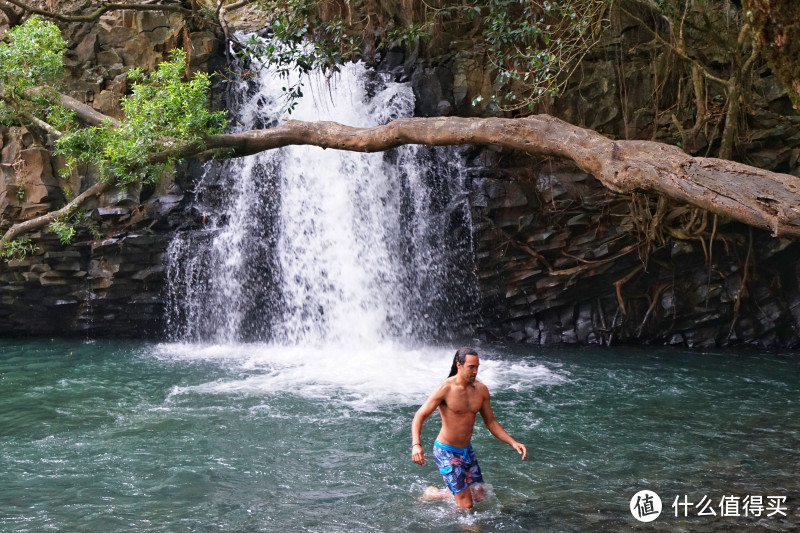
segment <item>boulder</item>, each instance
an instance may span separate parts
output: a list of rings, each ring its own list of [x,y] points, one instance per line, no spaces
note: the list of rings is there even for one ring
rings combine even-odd
[[[19,187],[16,182],[14,170],[10,165],[0,164],[0,218],[12,220],[17,216],[20,210],[20,202],[18,196]]]
[[[82,63],[94,61],[98,47],[98,28],[94,28],[91,32],[84,37],[73,50],[74,57]]]
[[[63,194],[61,190],[61,184],[55,175],[50,160],[50,152],[42,148],[36,147],[20,151],[20,159],[21,163],[18,167],[16,179],[24,188],[23,203],[23,211],[30,211],[33,206],[37,208],[41,205],[50,203],[58,199],[63,199]]]
[[[190,47],[188,52],[189,66],[194,69],[199,68],[205,63],[214,58],[222,46],[220,41],[211,31],[202,31],[198,32],[194,32],[189,35],[190,43]]]

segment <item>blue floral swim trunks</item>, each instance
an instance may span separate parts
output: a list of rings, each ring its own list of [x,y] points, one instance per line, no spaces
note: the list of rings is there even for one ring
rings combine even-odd
[[[483,483],[482,475],[473,449],[471,444],[466,448],[457,447],[435,440],[433,450],[433,457],[446,484],[454,494],[461,492],[474,483]]]

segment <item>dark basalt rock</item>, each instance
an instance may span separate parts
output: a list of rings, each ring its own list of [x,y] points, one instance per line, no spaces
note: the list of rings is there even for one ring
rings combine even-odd
[[[749,345],[772,348],[800,346],[800,244],[710,216],[706,226],[715,228],[682,239],[660,226],[650,234],[631,210],[631,199],[607,191],[594,178],[569,165],[476,146],[463,151],[481,316],[480,334],[487,338],[546,345],[579,344],[649,343],[704,348],[728,345]],[[67,247],[50,231],[30,235],[38,250],[24,259],[0,264],[0,335],[74,335],[158,338],[166,334],[166,249],[177,230],[203,228],[204,212],[188,202],[194,183],[204,171],[196,162],[188,162],[157,190],[113,192],[84,206],[101,235],[83,232]],[[126,13],[96,25],[71,25],[64,30],[72,45],[65,58],[71,95],[108,114],[119,116],[118,100],[128,88],[124,70],[134,65],[152,68],[188,35],[192,47],[191,68],[201,70],[222,69],[225,46],[208,30],[194,31],[168,15]],[[564,95],[545,111],[575,124],[593,128],[613,137],[644,138],[674,143],[673,120],[654,115],[651,56],[645,52],[652,35],[628,21],[623,35],[608,34],[609,43],[623,42],[627,54],[623,73],[618,70],[618,47],[601,45],[583,63]],[[382,52],[376,66],[381,75],[412,84],[419,116],[507,116],[489,102],[492,88],[487,66],[467,41],[453,38],[449,49],[436,58],[398,49]],[[0,214],[9,221],[49,210],[63,202],[62,186],[79,193],[77,181],[59,182],[55,175],[62,162],[34,145],[32,136],[20,128],[1,127],[0,132]],[[759,77],[758,101],[746,109],[750,133],[741,148],[754,163],[764,168],[800,174],[800,120],[772,75]],[[694,137],[685,150],[704,151],[715,138]],[[214,105],[221,106],[222,91],[215,86]],[[675,97],[677,91],[665,86],[663,97]],[[657,199],[642,200],[654,213]],[[208,190],[208,202],[225,192]],[[686,128],[692,117],[676,117]]]

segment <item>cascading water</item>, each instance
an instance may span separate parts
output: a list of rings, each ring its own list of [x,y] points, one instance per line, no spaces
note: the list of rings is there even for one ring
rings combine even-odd
[[[179,233],[170,247],[171,330],[176,340],[219,343],[251,341],[296,345],[356,344],[368,345],[388,340],[430,341],[455,334],[476,316],[469,210],[463,190],[463,172],[455,150],[405,146],[386,153],[364,154],[302,146],[289,147],[208,166],[196,190],[195,208],[203,213],[203,228]],[[367,128],[413,114],[413,92],[407,85],[386,81],[360,64],[346,66],[333,80],[319,74],[308,76],[306,95],[291,113],[292,120],[328,120]],[[275,126],[286,116],[282,87],[288,82],[263,68],[256,77],[239,82],[228,97],[240,131]]]

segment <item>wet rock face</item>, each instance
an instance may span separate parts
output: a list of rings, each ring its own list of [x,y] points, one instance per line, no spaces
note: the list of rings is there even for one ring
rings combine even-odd
[[[715,219],[711,215],[676,205],[663,207],[660,224],[653,224],[659,200],[642,196],[632,199],[610,193],[592,177],[565,164],[532,161],[520,157],[502,161],[488,149],[474,159],[483,162],[471,169],[469,182],[479,284],[483,298],[482,313],[486,336],[534,344],[581,344],[646,343],[704,347],[747,345],[763,347],[795,347],[800,345],[800,266],[800,243],[772,237],[760,231]],[[682,231],[685,238],[672,237]]]
[[[2,151],[0,151],[0,217],[9,220],[32,216],[46,211],[58,202],[63,202],[64,197],[62,189],[63,183],[56,175],[55,162],[48,151],[35,144],[32,135],[19,127],[0,129],[2,140]]]
[[[27,235],[37,249],[22,260],[0,263],[0,335],[74,334],[87,336],[156,337],[164,336],[165,252],[176,226],[188,222],[180,206],[184,198],[183,190],[168,177],[156,190],[141,191],[141,186],[110,192],[83,205],[89,223],[82,225],[72,245],[64,246],[53,232],[45,231]],[[178,15],[153,12],[120,11],[105,15],[96,24],[70,24],[61,29],[69,44],[64,61],[67,78],[66,93],[112,117],[122,116],[119,100],[129,90],[126,71],[135,66],[152,69],[175,48],[188,49],[188,62],[192,70],[212,71],[224,62],[220,39],[208,30],[192,30]],[[0,219],[17,222],[61,207],[67,199],[97,182],[90,170],[82,179],[58,177],[63,161],[38,145],[33,135],[20,127],[0,127]],[[180,179],[191,182],[191,172],[183,172]]]
[[[481,332],[487,338],[538,344],[613,344],[619,342],[670,344],[697,347],[742,344],[770,347],[800,347],[800,245],[671,204],[660,213],[658,198],[618,196],[605,189],[593,177],[557,161],[536,160],[487,148],[472,148],[465,153],[477,276],[481,299]],[[32,235],[37,251],[23,260],[0,265],[0,335],[73,334],[93,336],[158,337],[165,336],[165,251],[176,228],[201,224],[202,214],[188,212],[184,195],[201,171],[188,164],[157,190],[113,192],[84,206],[96,230],[79,234],[73,245],[63,246],[51,231]],[[70,78],[68,93],[104,113],[119,117],[118,99],[128,90],[126,71],[130,66],[154,67],[171,48],[192,43],[191,68],[213,71],[224,61],[220,40],[207,30],[193,31],[173,16],[125,12],[92,25],[74,25],[64,30],[71,44],[65,62]],[[549,112],[616,137],[671,139],[670,122],[662,123],[655,117],[648,61],[628,57],[621,78],[612,55],[600,52],[585,62],[572,87]],[[417,98],[418,116],[485,116],[502,114],[490,105],[491,84],[481,57],[466,40],[451,39],[451,50],[431,60],[400,51],[385,52],[378,67],[398,81],[410,81]],[[15,221],[63,205],[66,190],[71,195],[94,183],[91,174],[80,183],[56,177],[61,162],[37,146],[25,129],[0,128],[0,217]],[[800,121],[779,121],[774,116],[792,112],[770,75],[761,78],[764,112],[753,111],[747,118],[753,132],[742,147],[760,167],[797,173],[800,150]],[[649,34],[630,31],[624,39],[649,38]],[[698,138],[693,149],[704,150],[709,139]],[[625,103],[620,103],[620,80],[624,80]]]
[[[592,177],[560,162],[535,160],[511,153],[476,148],[467,156],[477,273],[482,299],[483,334],[487,337],[536,344],[578,344],[649,343],[702,347],[749,345],[765,347],[800,347],[800,309],[799,243],[781,239],[680,205],[666,205],[657,224],[658,197],[621,197],[606,190]],[[653,139],[672,144],[681,138],[675,124],[689,131],[695,119],[682,111],[657,115],[652,71],[653,60],[643,45],[653,39],[650,31],[629,29],[620,35],[609,32],[609,41],[585,59],[564,95],[545,111],[577,125],[591,128],[615,138]],[[428,60],[396,51],[386,54],[386,70],[402,81],[410,81],[418,100],[416,113],[425,117],[452,114],[486,116],[500,114],[487,97],[494,91],[479,55],[455,41],[449,52]],[[774,77],[767,72],[761,76],[758,103],[748,109],[748,133],[737,146],[747,161],[761,168],[800,175],[800,121]],[[710,144],[718,143],[720,130],[683,138],[685,150],[705,156]],[[659,93],[661,107],[675,105],[680,91],[667,84]],[[617,46],[629,51],[620,70]],[[476,95],[483,99],[473,106]]]
[[[140,337],[159,338],[165,335],[163,320],[165,313],[165,256],[175,224],[184,219],[179,208],[183,195],[159,195],[138,207],[97,207],[87,212],[96,225],[97,236],[81,233],[72,245],[63,246],[53,232],[42,232],[29,235],[37,249],[26,257],[0,265],[0,335],[84,335],[88,337]]]
[[[150,72],[161,62],[166,59],[170,51],[177,48],[183,49],[187,55],[187,62],[191,70],[212,71],[223,65],[224,59],[221,40],[210,30],[194,30],[176,13],[117,11],[104,16],[95,24],[72,24],[62,29],[65,39],[71,44],[65,54],[64,63],[70,78],[67,94],[93,107],[103,113],[116,118],[123,117],[118,101],[128,90],[127,70],[137,67]]]

